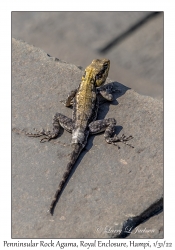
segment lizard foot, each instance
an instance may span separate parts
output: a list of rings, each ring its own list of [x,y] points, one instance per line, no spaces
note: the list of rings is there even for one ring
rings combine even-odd
[[[130,140],[134,137],[130,135],[131,136],[127,137],[123,134],[121,137],[119,137],[116,135],[113,136],[115,137],[109,138],[107,142],[114,145],[118,147],[119,150],[120,148],[117,143],[117,142],[121,142],[133,148],[135,148],[130,144],[126,142]]]
[[[44,129],[42,131],[38,131],[38,130],[34,128],[34,131],[35,129],[36,133],[26,133],[28,132],[24,133],[29,137],[40,137],[44,135],[46,136],[39,141],[42,143],[48,141],[49,141],[54,138],[57,137],[58,133],[55,133],[47,130],[46,132]]]
[[[73,100],[71,100],[68,104],[66,100],[60,100],[60,101],[64,106],[68,107],[73,106]]]

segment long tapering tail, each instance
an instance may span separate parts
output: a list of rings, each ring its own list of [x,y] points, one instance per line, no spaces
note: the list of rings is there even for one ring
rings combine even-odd
[[[79,143],[75,143],[77,144],[72,144],[73,150],[70,156],[70,160],[68,164],[67,165],[66,171],[64,173],[61,181],[55,194],[51,204],[50,207],[49,211],[53,216],[54,209],[62,191],[68,178],[70,175],[72,169],[77,159],[83,148],[83,145]]]

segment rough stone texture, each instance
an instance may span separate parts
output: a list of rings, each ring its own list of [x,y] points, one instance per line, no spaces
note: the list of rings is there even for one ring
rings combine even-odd
[[[131,26],[136,24],[151,12],[144,11],[120,12],[115,11],[105,12],[95,12],[12,12],[12,35],[16,38],[21,39],[42,49],[49,54],[68,62],[86,67],[92,58],[106,57],[111,59],[111,69],[109,75],[110,79],[115,79],[130,87],[139,93],[161,99],[163,96],[163,13],[145,23],[106,53],[104,55],[99,53],[99,50],[105,46],[115,38],[126,32]]]
[[[89,137],[88,143],[77,161],[72,175],[57,204],[53,217],[47,213],[51,201],[65,169],[71,149],[70,145],[71,135],[65,131],[59,138],[40,145],[38,138],[29,138],[23,135],[12,132],[12,238],[107,238],[106,228],[116,224],[121,225],[128,217],[138,215],[162,195],[163,191],[163,103],[150,97],[140,95],[116,81],[116,86],[120,88],[121,92],[116,92],[115,99],[112,103],[103,103],[99,110],[99,119],[106,117],[114,117],[117,121],[116,133],[135,136],[132,142],[134,149],[122,144],[119,151],[116,146],[106,144],[103,134]],[[12,39],[12,129],[25,129],[32,132],[32,128],[52,128],[52,118],[57,111],[71,117],[71,109],[66,108],[59,101],[65,98],[68,92],[78,86],[83,72],[76,65],[67,64],[49,56],[43,51],[24,42]],[[150,238],[162,237],[162,232],[163,219],[161,214],[153,217],[145,223],[146,227],[155,229],[155,233],[151,234]],[[140,226],[144,228],[144,223]]]

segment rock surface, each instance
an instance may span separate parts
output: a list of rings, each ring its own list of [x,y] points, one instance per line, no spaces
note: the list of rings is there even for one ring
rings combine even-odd
[[[65,61],[86,67],[93,58],[103,57],[110,58],[111,62],[111,68],[109,74],[110,79],[116,79],[141,94],[152,96],[152,97],[162,99],[163,95],[163,84],[164,78],[163,67],[164,53],[163,55],[164,39],[164,28],[164,13],[162,12],[143,23],[142,22],[145,18],[155,12],[147,11],[110,11],[100,12],[94,11],[68,12],[64,11],[50,12],[26,12],[16,11],[12,13],[12,37],[21,39],[42,49],[52,56],[58,57]],[[122,40],[103,54],[99,51],[116,38],[119,38],[134,26],[140,23],[141,21],[142,25],[133,30]]]
[[[22,134],[14,133],[19,129],[24,129],[31,132],[34,127],[38,129],[45,128],[52,129],[52,118],[55,113],[59,112],[71,117],[71,109],[66,108],[59,101],[64,99],[69,91],[77,87],[83,73],[77,66],[65,63],[58,59],[49,56],[43,51],[22,41],[12,39],[12,46],[12,168],[12,238],[108,238],[107,228],[112,227],[117,224],[121,228],[123,223],[128,217],[138,215],[155,201],[163,195],[163,102],[149,97],[140,95],[133,90],[115,81],[116,86],[122,91],[115,93],[115,100],[111,103],[106,102],[100,105],[98,119],[113,117],[117,119],[116,134],[133,135],[132,145],[134,149],[120,143],[120,149],[106,143],[102,134],[90,137],[86,146],[75,165],[73,173],[56,206],[53,217],[47,213],[53,196],[64,172],[71,149],[70,145],[71,135],[65,131],[57,139],[41,144],[38,138],[29,138]],[[154,229],[149,238],[163,238],[163,218],[161,213],[139,226],[143,228]],[[143,234],[136,234],[132,237],[144,238]]]

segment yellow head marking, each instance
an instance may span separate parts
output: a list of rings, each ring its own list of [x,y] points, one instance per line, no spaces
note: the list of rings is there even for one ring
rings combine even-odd
[[[90,77],[90,80],[95,83],[96,86],[98,87],[105,83],[106,79],[107,78],[110,66],[110,60],[106,59],[94,59],[90,65],[85,69],[85,73],[83,77],[85,79],[86,77]]]
[[[96,84],[97,88],[98,87],[104,84],[108,75],[109,70],[110,66],[110,60],[106,59],[96,59],[92,61],[92,67],[94,64],[94,73]]]

